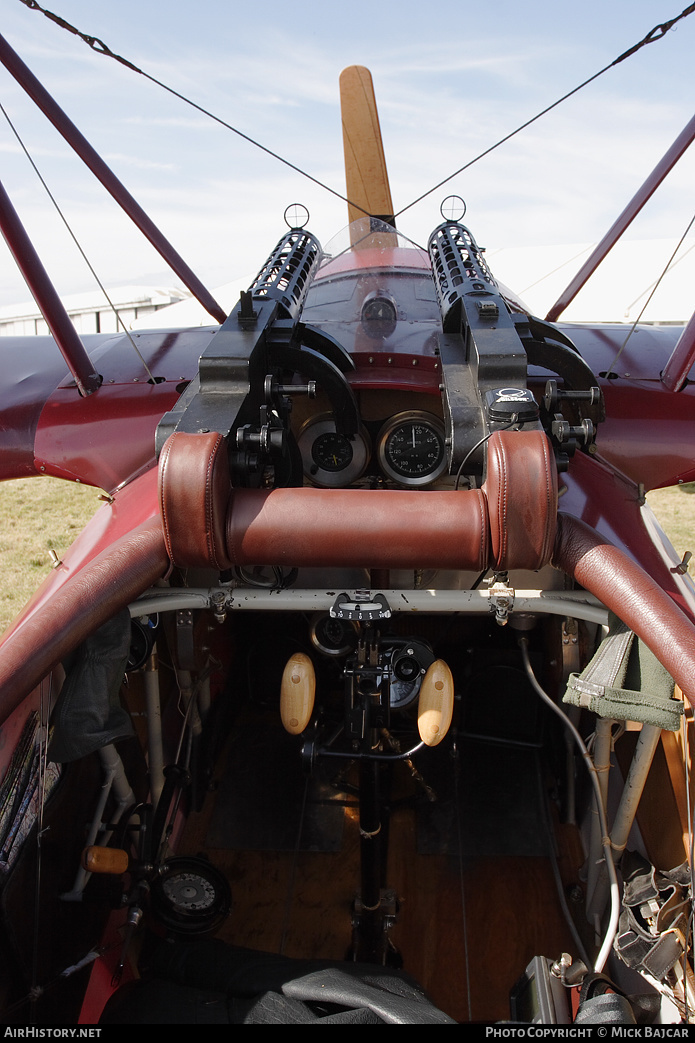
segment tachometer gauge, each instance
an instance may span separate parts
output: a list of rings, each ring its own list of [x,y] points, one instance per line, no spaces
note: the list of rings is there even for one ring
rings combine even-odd
[[[398,414],[390,419],[382,428],[378,440],[378,456],[380,467],[386,476],[406,487],[417,487],[431,484],[445,472],[447,465],[443,424],[432,414],[419,411],[411,411]]]
[[[305,476],[314,484],[321,487],[335,488],[348,486],[358,479],[365,470],[370,454],[370,447],[366,433],[360,431],[352,439],[336,431],[335,422],[330,414],[322,414],[308,421],[302,428],[298,437],[298,444],[301,454]]]

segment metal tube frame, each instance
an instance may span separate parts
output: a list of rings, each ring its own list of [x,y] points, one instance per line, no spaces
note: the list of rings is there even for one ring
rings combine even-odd
[[[154,588],[129,606],[131,616],[140,616],[184,609],[210,610],[221,616],[239,611],[328,612],[336,602],[336,591],[317,588],[277,590],[245,587],[213,587],[209,588]],[[495,592],[491,590],[388,590],[382,591],[392,613],[463,614],[486,614],[495,612]],[[604,625],[608,623],[608,611],[599,600],[584,591],[540,590],[513,590],[513,606],[509,610],[512,615],[539,615],[548,614],[566,616]]]

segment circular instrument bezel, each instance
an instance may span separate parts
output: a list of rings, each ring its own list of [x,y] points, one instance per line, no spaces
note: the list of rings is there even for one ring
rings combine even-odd
[[[206,860],[196,856],[181,856],[168,859],[161,866],[160,875],[151,886],[151,898],[153,917],[169,930],[181,935],[200,936],[215,931],[229,914],[231,905],[231,894],[227,880],[219,870]]]
[[[390,418],[381,428],[377,442],[377,454],[380,467],[385,476],[406,488],[416,488],[430,485],[447,472],[447,456],[445,442],[445,431],[442,421],[434,415],[421,410],[412,410],[399,413]],[[437,459],[427,471],[417,474],[408,475],[397,469],[390,459],[390,450],[394,438],[400,430],[414,424],[427,427],[435,434],[439,442],[440,450]]]
[[[321,467],[314,457],[315,446],[324,436],[332,434],[339,438],[344,437],[337,435],[333,414],[325,413],[312,418],[303,425],[298,434],[297,443],[301,454],[304,473],[307,479],[314,485],[325,488],[339,488],[349,486],[359,479],[365,471],[371,455],[371,446],[367,432],[361,428],[349,443],[352,453],[349,461],[342,467],[331,468]]]
[[[328,613],[316,613],[311,620],[310,631],[310,638],[315,648],[324,655],[331,657],[341,657],[353,652],[357,641],[357,624],[351,621],[340,620],[333,617]],[[334,631],[329,640],[328,630],[331,626]]]
[[[398,308],[396,302],[390,294],[379,291],[374,291],[365,297],[361,309],[361,324],[368,336],[378,339],[386,339],[392,335],[396,328],[398,320]]]

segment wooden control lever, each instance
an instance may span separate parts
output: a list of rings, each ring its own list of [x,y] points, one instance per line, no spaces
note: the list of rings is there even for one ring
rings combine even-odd
[[[427,671],[421,685],[418,706],[418,731],[423,742],[429,746],[436,746],[446,735],[452,721],[454,697],[454,684],[452,674],[447,664],[442,660],[436,660]]]
[[[107,848],[100,846],[91,846],[84,849],[82,853],[82,867],[90,873],[119,875],[127,872],[129,865],[129,856],[125,850],[114,848]]]
[[[315,695],[315,671],[311,659],[305,653],[296,653],[288,661],[283,672],[280,703],[281,717],[284,728],[291,734],[296,735],[304,731],[312,717]]]

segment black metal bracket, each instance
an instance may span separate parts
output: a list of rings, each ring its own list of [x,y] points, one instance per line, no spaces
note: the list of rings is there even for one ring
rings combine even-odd
[[[490,393],[502,388],[527,389],[527,357],[517,329],[506,304],[480,250],[468,229],[455,222],[445,222],[434,231],[429,242],[434,281],[441,312],[443,332],[438,339],[442,376],[441,389],[446,430],[449,472],[455,474],[465,462],[468,475],[485,475],[486,438],[495,426],[490,426],[486,403]]]
[[[327,395],[334,413],[338,430],[348,436],[357,433],[359,420],[357,401],[345,374],[354,367],[351,359],[338,342],[317,330],[283,317],[280,303],[271,299],[261,300],[243,295],[239,303],[216,334],[200,359],[198,373],[173,409],[162,418],[156,432],[156,451],[158,456],[167,438],[175,431],[190,433],[218,432],[228,439],[236,478],[257,474],[266,463],[285,459],[291,453],[288,422],[292,395],[301,393],[312,394],[317,386]],[[286,383],[296,373],[306,382],[300,386]],[[283,471],[295,473],[293,466]]]

